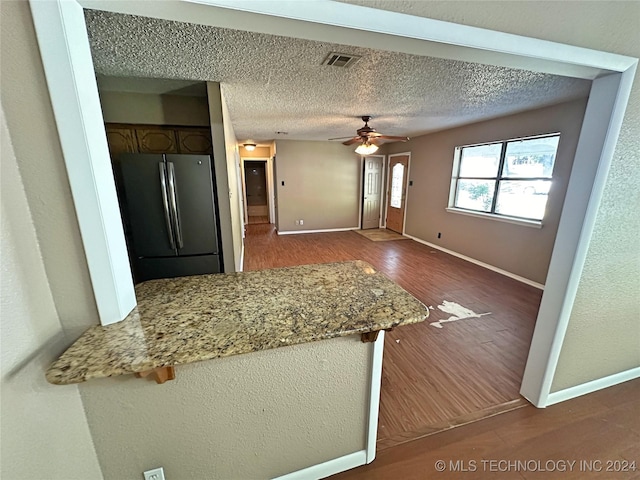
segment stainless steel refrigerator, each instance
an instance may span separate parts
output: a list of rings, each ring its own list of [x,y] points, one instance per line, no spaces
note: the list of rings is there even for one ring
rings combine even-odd
[[[119,157],[120,177],[120,198],[127,240],[135,281],[139,282],[152,279],[221,272],[221,264],[216,202],[211,159],[208,155],[141,154],[124,154]]]

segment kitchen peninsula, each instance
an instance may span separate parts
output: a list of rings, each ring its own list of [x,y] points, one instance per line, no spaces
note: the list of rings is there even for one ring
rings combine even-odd
[[[147,281],[136,286],[138,305],[124,321],[112,325],[91,327],[48,369],[46,377],[53,384],[86,383],[91,401],[121,405],[122,409],[139,412],[139,418],[123,427],[114,422],[112,435],[122,435],[120,470],[112,474],[113,479],[149,467],[125,449],[130,432],[164,431],[164,438],[179,436],[183,440],[158,444],[156,454],[178,479],[201,475],[207,478],[311,478],[323,472],[335,472],[370,461],[374,457],[384,333],[372,343],[363,343],[361,335],[423,321],[429,315],[426,306],[364,261],[353,261],[228,274],[206,275]],[[127,374],[146,371],[176,365],[176,379],[160,386]],[[206,472],[190,471],[189,457],[205,446],[211,468]],[[162,400],[167,412],[161,419],[147,416],[144,404]],[[171,410],[175,408],[194,413],[193,418],[182,414],[182,424],[174,424]]]
[[[423,321],[429,313],[423,304],[363,261],[313,265],[220,275],[203,275],[148,281],[136,286],[138,305],[124,321],[113,325],[91,327],[47,371],[47,381],[56,384],[79,383],[90,379],[148,371],[155,368],[171,366],[325,339],[372,332]]]

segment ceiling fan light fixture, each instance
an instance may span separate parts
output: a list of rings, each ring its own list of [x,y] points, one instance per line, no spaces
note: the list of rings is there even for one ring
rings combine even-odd
[[[250,152],[255,150],[256,146],[256,144],[250,143],[246,143],[242,145],[244,146],[245,150],[250,151]]]
[[[372,144],[368,142],[365,142],[361,144],[355,149],[355,152],[361,155],[370,155],[374,153],[378,150],[378,146],[374,144]]]

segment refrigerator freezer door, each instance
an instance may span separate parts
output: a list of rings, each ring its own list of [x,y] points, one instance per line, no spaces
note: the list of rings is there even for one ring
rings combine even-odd
[[[210,157],[205,155],[166,155],[168,174],[174,173],[174,177],[169,180],[174,182],[177,209],[177,217],[180,230],[176,232],[176,238],[181,239],[182,245],[178,250],[180,256],[189,255],[218,254],[217,224],[216,220],[211,163]]]
[[[159,164],[164,162],[163,155],[143,154],[124,154],[119,157],[123,180],[124,194],[123,205],[128,217],[128,226],[134,254],[137,258],[150,257],[164,257],[177,255],[176,249],[172,247],[172,236],[169,212],[165,211],[164,195],[168,193],[162,188],[162,168]],[[164,177],[167,182],[169,177]]]
[[[139,270],[137,273],[136,282],[140,282],[154,279],[179,277],[183,276],[207,274],[217,273],[221,272],[219,255],[204,255],[181,257],[181,256],[161,258],[146,258],[138,260]]]

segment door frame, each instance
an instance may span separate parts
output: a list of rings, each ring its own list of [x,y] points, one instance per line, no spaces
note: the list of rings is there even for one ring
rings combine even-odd
[[[404,195],[404,210],[402,226],[402,235],[405,235],[407,213],[408,209],[408,199],[410,182],[411,156],[411,151],[398,153],[388,155],[388,159],[385,182],[384,203],[384,225],[386,229],[387,211],[387,206],[390,184],[390,168],[392,157],[403,156],[408,156],[407,169],[406,176],[407,176]]]
[[[382,182],[380,190],[380,215],[378,228],[381,228],[383,223],[384,212],[383,208],[385,203],[385,195],[384,182],[386,181],[385,174],[385,169],[386,155],[380,154],[373,154],[371,155],[361,156],[360,169],[361,173],[360,180],[360,191],[359,214],[359,228],[361,231],[363,226],[364,202],[364,189],[365,179],[364,175],[366,158],[371,157],[376,157],[382,159],[381,171],[382,175],[381,182]]]
[[[275,222],[275,213],[273,181],[273,162],[271,157],[240,157],[241,167],[241,173],[242,189],[245,207],[244,215],[245,219],[245,225],[248,225],[248,205],[246,189],[245,166],[245,162],[256,161],[265,163],[265,176],[269,223],[274,224]]]

